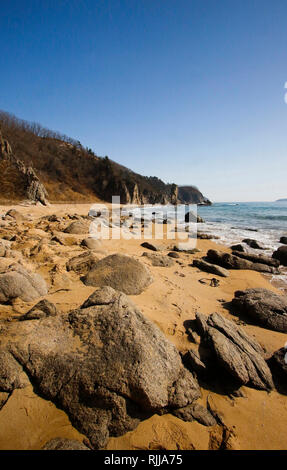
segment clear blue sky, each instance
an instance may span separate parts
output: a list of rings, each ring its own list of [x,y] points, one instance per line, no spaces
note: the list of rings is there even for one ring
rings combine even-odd
[[[204,194],[215,201],[271,200],[287,196],[286,177],[287,171],[287,105],[284,101],[284,85],[287,80],[287,0],[23,0],[1,1],[0,31],[1,45],[0,108],[76,138],[100,155],[106,155],[142,174],[159,176],[166,182],[197,185]]]

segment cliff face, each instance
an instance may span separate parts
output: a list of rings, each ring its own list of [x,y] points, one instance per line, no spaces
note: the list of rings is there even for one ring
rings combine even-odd
[[[28,199],[34,202],[40,202],[45,205],[47,204],[47,191],[37,176],[32,166],[26,167],[24,163],[13,155],[12,149],[8,141],[3,138],[0,131],[0,187],[1,185],[0,195],[3,199],[16,200]]]
[[[196,187],[192,186],[179,186],[178,189],[178,197],[181,203],[186,204],[210,205],[212,204],[210,200],[209,200],[205,197],[203,195]]]
[[[99,157],[90,149],[84,148],[80,143],[60,134],[48,130],[35,123],[31,124],[7,113],[0,111],[0,126],[2,134],[0,141],[0,199],[13,200],[29,199],[46,203],[48,191],[50,202],[95,202],[99,200],[111,202],[113,195],[119,195],[122,203],[139,204],[154,204],[203,203],[208,200],[194,187],[192,191],[184,192],[174,184],[166,184],[157,177],[148,177],[138,174],[106,157]]]

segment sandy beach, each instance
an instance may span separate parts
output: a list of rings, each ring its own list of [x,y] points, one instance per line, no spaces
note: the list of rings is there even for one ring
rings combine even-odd
[[[115,253],[125,254],[139,260],[148,267],[155,281],[140,294],[129,296],[146,317],[158,326],[168,340],[183,354],[192,349],[196,350],[198,345],[190,341],[187,331],[188,322],[195,319],[196,311],[206,315],[216,312],[237,324],[263,347],[267,359],[287,342],[285,334],[257,326],[235,315],[229,307],[235,291],[261,287],[281,294],[265,275],[251,270],[230,270],[230,276],[226,278],[206,273],[190,265],[193,259],[203,257],[210,248],[225,252],[231,252],[229,248],[209,240],[197,240],[198,253],[190,254],[182,252],[171,267],[160,267],[152,266],[150,259],[142,256],[145,249],[141,246],[142,240],[102,240],[103,250],[95,255],[100,259]],[[67,272],[65,267],[67,260],[84,252],[79,243],[85,235],[65,235],[67,245],[49,245],[51,231],[34,227],[42,217],[54,214],[60,218],[72,214],[87,216],[91,204],[54,204],[47,207],[18,205],[10,206],[0,206],[0,215],[12,208],[20,212],[25,218],[17,223],[15,240],[12,244],[13,257],[0,259],[1,269],[18,260],[26,267],[42,275],[50,289],[45,298],[54,304],[60,312],[67,312],[80,306],[96,288],[85,286],[76,272]],[[275,390],[268,392],[241,386],[241,396],[233,397],[225,394],[219,383],[207,388],[201,387],[200,403],[204,405],[209,401],[222,420],[229,434],[225,447],[232,449],[274,450],[286,448],[287,401],[284,395]],[[29,386],[13,391],[0,411],[0,449],[41,449],[46,442],[53,438],[60,437],[82,441],[86,438],[72,426],[66,413],[51,402],[41,397]],[[219,449],[223,441],[223,428],[218,425],[209,427],[194,422],[185,422],[171,414],[155,415],[139,424],[137,428],[121,436],[109,438],[107,449]],[[0,321],[22,315],[37,302],[24,302],[18,299],[11,304],[1,304]],[[164,239],[159,242],[164,246],[162,254],[168,253],[174,241]],[[211,277],[220,280],[217,287],[209,286]],[[7,233],[8,227],[0,227],[0,234]],[[33,249],[43,240],[42,249]],[[52,271],[57,264],[57,270]]]

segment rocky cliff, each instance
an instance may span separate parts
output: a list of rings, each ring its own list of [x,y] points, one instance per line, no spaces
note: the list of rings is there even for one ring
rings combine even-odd
[[[207,205],[211,205],[211,201],[205,197],[203,195],[195,186],[179,186],[178,189],[178,199],[184,204],[190,204]]]
[[[27,199],[34,202],[39,202],[45,205],[47,204],[47,192],[44,186],[40,181],[35,172],[32,166],[25,167],[25,164],[14,156],[12,149],[8,141],[2,137],[1,131],[0,133],[0,188],[1,197],[5,199],[15,200]]]
[[[90,149],[82,147],[81,143],[58,133],[46,129],[35,123],[28,123],[0,110],[0,128],[2,132],[1,141],[0,166],[1,173],[0,180],[0,200],[14,200],[29,199],[41,202],[45,205],[48,191],[50,202],[94,202],[98,200],[111,202],[113,195],[119,195],[122,203],[141,204],[151,204],[204,203],[208,200],[195,188],[184,192],[174,184],[167,184],[156,177],[148,177],[138,174],[106,157],[99,157]]]

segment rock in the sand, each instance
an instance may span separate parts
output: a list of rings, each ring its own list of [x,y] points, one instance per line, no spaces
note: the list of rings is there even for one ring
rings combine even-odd
[[[287,246],[281,246],[272,254],[272,258],[279,260],[280,264],[284,266],[287,266]]]
[[[0,390],[6,392],[11,393],[14,389],[25,388],[29,383],[28,377],[23,370],[23,368],[14,358],[12,354],[8,351],[0,350]]]
[[[103,296],[97,291],[99,302],[88,308],[77,309],[66,314],[32,321],[10,322],[5,333],[10,342],[1,345],[2,350],[9,350],[24,369],[43,397],[54,402],[68,414],[73,425],[82,433],[86,435],[95,448],[103,448],[109,437],[122,435],[136,427],[140,420],[152,415],[157,411],[184,407],[194,402],[200,395],[200,390],[197,382],[189,371],[184,368],[178,351],[165,337],[158,327],[144,317],[140,311],[127,296],[119,292],[112,293],[105,288]],[[107,302],[107,296],[112,294],[111,301],[103,304],[103,299]]]
[[[284,347],[283,347],[276,351],[275,351],[272,357],[272,360],[275,364],[280,373],[287,378],[287,349]]]
[[[6,214],[5,217],[14,219],[17,223],[21,223],[25,221],[26,219],[20,212],[14,209],[10,209]]]
[[[197,403],[195,403],[183,408],[178,409],[173,411],[173,414],[180,419],[184,421],[191,422],[195,420],[201,424],[205,426],[213,426],[217,424],[216,420],[210,412],[204,407]]]
[[[175,259],[179,259],[180,257],[178,253],[179,252],[170,251],[172,252],[169,252],[167,256],[168,256]]]
[[[85,234],[89,232],[89,228],[88,224],[81,221],[82,220],[77,220],[73,222],[65,229],[66,234],[67,233],[72,234]]]
[[[101,241],[95,238],[91,237],[90,237],[82,240],[81,245],[82,246],[89,249],[90,250],[96,251],[100,251],[101,252],[103,250],[102,243]]]
[[[66,267],[67,271],[73,271],[79,274],[83,275],[88,273],[95,265],[97,263],[98,259],[92,252],[88,251],[81,254],[72,258],[66,263]]]
[[[283,236],[281,237],[279,242],[283,244],[287,245],[287,236]]]
[[[237,244],[233,245],[230,247],[232,251],[240,252],[244,253],[245,251],[245,249],[243,245],[241,244]]]
[[[227,277],[229,276],[229,272],[228,270],[224,268],[207,262],[201,259],[194,259],[192,265],[196,267],[205,272],[221,276],[222,277]]]
[[[158,244],[153,243],[149,242],[144,242],[140,245],[143,247],[153,251],[161,251],[165,248],[164,247]]]
[[[265,264],[269,266],[278,267],[279,267],[280,263],[279,261],[270,257],[262,255],[258,255],[249,253],[243,253],[238,251],[234,251],[232,254],[236,256],[241,258],[246,259],[254,263]]]
[[[98,287],[109,286],[122,292],[129,295],[135,295],[139,294],[153,282],[153,278],[148,268],[141,262],[129,256],[120,254],[114,254],[104,258],[96,263],[94,267],[90,270],[83,280],[84,284]]]
[[[76,440],[71,439],[59,438],[54,438],[46,443],[42,448],[41,450],[90,450],[88,447],[81,442]]]
[[[239,327],[233,322],[226,319],[217,313],[214,313],[205,318],[205,338],[215,354],[219,365],[221,366],[241,384],[252,386],[259,389],[268,390],[272,389],[274,386],[270,370],[264,358],[264,352],[260,345],[252,338],[245,333],[243,329]],[[202,326],[202,322],[200,318],[200,327]],[[198,314],[196,318],[198,321]]]
[[[269,290],[262,288],[256,288],[254,289],[248,289],[244,291],[236,291],[235,296],[232,301],[232,306],[253,319],[260,325],[273,330],[287,333],[287,296],[279,295]]]
[[[201,375],[205,375],[206,371],[207,371],[206,366],[202,361],[198,354],[194,351],[190,350],[184,355],[183,360],[184,362],[190,370],[195,371],[199,376]]]
[[[263,250],[266,249],[261,243],[254,239],[248,239],[248,238],[241,241],[245,243],[252,248],[257,249]]]
[[[162,267],[169,267],[174,266],[174,262],[170,257],[163,255],[144,252],[142,256],[144,256],[151,260],[151,262],[153,266]]]
[[[44,318],[50,316],[56,316],[58,313],[56,306],[52,303],[46,299],[44,299],[39,302],[26,313],[26,314],[19,318],[21,320],[31,320]]]
[[[32,301],[39,297],[46,295],[48,291],[46,283],[42,277],[38,274],[29,272],[20,265],[16,264],[11,266],[5,273],[0,274],[0,302],[8,302],[14,299],[19,298],[24,301]]]
[[[210,249],[207,253],[207,261],[218,265],[223,267],[227,269],[239,269],[254,270],[260,272],[265,272],[277,274],[279,269],[267,265],[262,263],[254,263],[250,261],[234,255]]]

